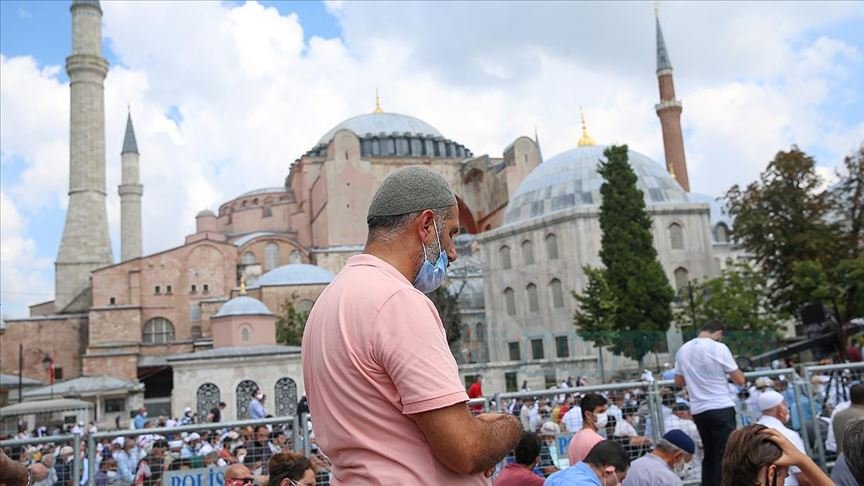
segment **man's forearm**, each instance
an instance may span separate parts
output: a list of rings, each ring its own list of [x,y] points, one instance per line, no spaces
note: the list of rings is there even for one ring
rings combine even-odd
[[[9,486],[26,485],[28,481],[28,469],[25,465],[11,459],[0,450],[0,484]]]
[[[522,430],[520,421],[514,415],[503,413],[485,414],[476,417],[481,423],[481,433],[477,440],[476,457],[474,462],[475,466],[473,473],[483,472],[493,467],[512,451],[521,438]]]

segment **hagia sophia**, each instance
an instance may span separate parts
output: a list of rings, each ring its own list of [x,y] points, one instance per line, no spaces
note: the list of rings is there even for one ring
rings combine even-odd
[[[23,350],[24,404],[45,403],[38,413],[51,413],[50,400],[78,399],[99,423],[129,418],[129,410],[145,405],[152,415],[177,415],[186,405],[205,413],[218,401],[227,402],[226,418],[241,418],[256,387],[269,395],[269,413],[291,413],[303,391],[299,348],[275,343],[276,316],[285,300],[292,300],[300,310],[307,310],[349,257],[361,252],[367,235],[365,217],[373,192],[390,172],[405,165],[424,165],[444,174],[457,195],[462,235],[457,239],[460,257],[450,269],[451,288],[458,288],[464,331],[453,349],[465,379],[481,373],[487,378],[486,393],[510,391],[526,380],[532,388],[545,388],[571,376],[599,377],[597,349],[579,337],[571,321],[576,304],[570,293],[585,286],[584,265],[599,265],[600,235],[598,217],[602,179],[596,171],[605,147],[592,139],[584,119],[577,147],[545,159],[536,137],[519,136],[497,156],[474,154],[467,146],[416,117],[384,111],[377,99],[374,111],[339,122],[293,162],[285,179],[268,188],[237,188],[239,196],[196,215],[196,230],[173,248],[142,255],[142,209],[159,189],[142,187],[139,166],[146,166],[146,146],[140,154],[130,113],[119,161],[122,165],[120,260],[113,259],[107,223],[104,82],[109,67],[102,55],[102,10],[97,0],[72,1],[72,54],[67,58],[71,103],[69,204],[56,264],[55,300],[33,304],[28,317],[6,319],[0,334],[1,399],[17,392],[19,344]],[[661,263],[675,289],[693,279],[715,276],[736,251],[727,238],[731,223],[713,198],[690,193],[680,118],[683,104],[675,97],[671,63],[657,18],[656,56],[660,99],[656,106],[665,152],[665,165],[631,149],[629,158],[653,221],[654,239]],[[638,363],[606,353],[606,369],[636,369]],[[670,350],[681,341],[675,324],[668,334]],[[50,387],[45,361],[50,355],[56,382]],[[11,409],[4,412],[4,420],[20,420]]]

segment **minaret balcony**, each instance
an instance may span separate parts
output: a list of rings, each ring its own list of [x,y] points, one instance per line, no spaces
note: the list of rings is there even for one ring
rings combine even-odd
[[[682,107],[680,100],[663,100],[659,104],[655,104],[655,110],[658,111],[671,108],[676,108],[681,109]]]

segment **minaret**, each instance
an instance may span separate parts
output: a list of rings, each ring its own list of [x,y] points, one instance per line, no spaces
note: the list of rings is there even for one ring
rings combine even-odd
[[[141,201],[143,193],[143,187],[140,182],[139,155],[130,112],[127,118],[126,129],[121,153],[122,169],[121,184],[119,190],[121,209],[121,261],[125,261],[142,256],[142,228]]]
[[[686,192],[690,192],[689,181],[683,143],[683,137],[680,120],[682,109],[681,102],[675,96],[671,62],[665,44],[656,7],[655,8],[657,54],[657,73],[660,95],[660,103],[654,106],[661,123],[667,169]]]
[[[106,196],[104,105],[104,80],[108,71],[108,64],[101,54],[102,39],[101,30],[102,11],[98,0],[74,0],[71,7],[72,23],[72,54],[66,59],[66,68],[70,83],[70,156],[69,201],[63,234],[55,266],[55,311],[62,311],[89,286],[90,273],[93,269],[114,263],[107,224]]]

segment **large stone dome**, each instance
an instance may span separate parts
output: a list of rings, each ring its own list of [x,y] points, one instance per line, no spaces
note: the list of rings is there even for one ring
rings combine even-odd
[[[603,152],[607,146],[593,145],[575,148],[557,155],[543,162],[527,176],[512,195],[505,213],[504,224],[512,224],[529,220],[570,208],[598,206],[601,201],[600,188],[604,180],[597,171],[599,162],[605,159]],[[630,150],[628,154],[629,162],[637,176],[637,187],[644,192],[646,204],[650,206],[674,203],[688,203],[687,194],[667,171],[659,164],[643,154]]]
[[[407,115],[383,112],[373,112],[352,117],[338,124],[321,137],[316,145],[306,154],[312,156],[325,156],[327,146],[332,140],[337,132],[344,129],[352,132],[361,140],[361,156],[366,157],[439,157],[466,158],[472,156],[472,152],[462,145],[446,138],[435,128],[425,121]]]
[[[379,113],[375,112],[352,117],[340,123],[327,132],[317,143],[327,145],[339,130],[346,129],[352,131],[359,137],[383,134],[397,134],[401,135],[408,134],[426,137],[444,137],[439,131],[426,122],[411,116],[393,113]]]

